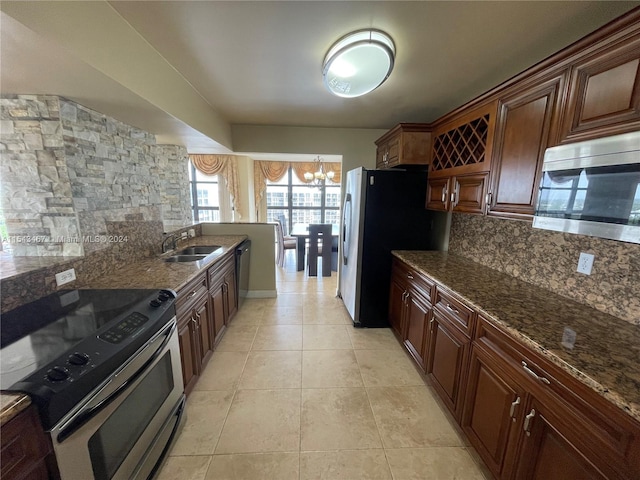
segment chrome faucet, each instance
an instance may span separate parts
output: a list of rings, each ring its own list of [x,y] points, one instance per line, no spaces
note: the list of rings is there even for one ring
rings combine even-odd
[[[167,249],[167,245],[168,241],[171,241],[171,246],[170,250],[174,250],[176,248],[178,237],[177,239],[177,234],[173,233],[174,234],[168,234],[163,241],[161,247],[162,253],[166,253],[169,249]]]

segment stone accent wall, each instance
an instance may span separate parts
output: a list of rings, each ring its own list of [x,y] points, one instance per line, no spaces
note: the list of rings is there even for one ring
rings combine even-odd
[[[507,220],[473,215],[453,214],[449,246],[449,252],[467,257],[476,262],[544,288],[640,326],[640,245],[586,236],[535,229],[528,222]],[[576,272],[580,252],[593,253],[595,257],[592,274],[588,276]]]
[[[134,217],[146,222],[162,221],[160,230],[168,231],[192,223],[188,185],[188,155],[183,146],[156,145],[155,136],[63,98],[53,96],[13,95],[0,98],[2,174],[2,208],[14,256],[79,256],[109,247],[109,242],[100,240],[109,234],[107,223],[127,221]]]

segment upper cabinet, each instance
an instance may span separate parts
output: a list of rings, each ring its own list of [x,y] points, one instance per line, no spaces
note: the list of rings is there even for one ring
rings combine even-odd
[[[640,129],[640,26],[636,25],[630,32],[621,32],[611,40],[601,42],[594,51],[575,62],[571,69],[571,80],[566,111],[561,133],[561,142],[566,143],[629,132]]]
[[[491,161],[496,112],[496,102],[492,102],[455,118],[436,127],[433,134],[432,162],[429,174],[426,209],[474,213],[483,213],[485,205],[486,184]]]
[[[377,147],[376,164],[376,169],[385,169],[398,166],[417,165],[427,166],[430,162],[431,128],[425,124],[401,123],[389,131],[375,142]]]
[[[500,99],[499,103],[493,152],[490,183],[486,200],[487,214],[514,217],[533,214],[544,152],[549,142],[550,131],[557,130],[557,122],[560,106],[561,93],[565,84],[565,74],[553,76],[516,90]]]

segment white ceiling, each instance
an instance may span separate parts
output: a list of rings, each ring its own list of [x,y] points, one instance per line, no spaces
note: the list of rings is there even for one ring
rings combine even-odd
[[[557,51],[639,4],[640,2],[594,2],[376,1],[205,1],[21,2],[1,1],[1,67],[0,86],[2,93],[56,93],[156,134],[161,142],[184,143],[190,151],[232,152],[231,127],[238,124],[388,129],[399,122],[430,122]],[[346,99],[331,96],[322,85],[321,61],[333,42],[350,31],[371,27],[389,32],[396,44],[397,56],[393,73],[384,85],[365,97]]]

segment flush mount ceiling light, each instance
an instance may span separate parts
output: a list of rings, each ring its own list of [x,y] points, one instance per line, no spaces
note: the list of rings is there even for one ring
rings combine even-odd
[[[392,39],[384,32],[379,30],[367,29],[353,32],[339,39],[331,48],[325,57],[323,65],[323,76],[324,84],[331,93],[337,96],[350,98],[359,96],[369,93],[381,85],[388,77],[393,69],[395,53],[395,46]]]

